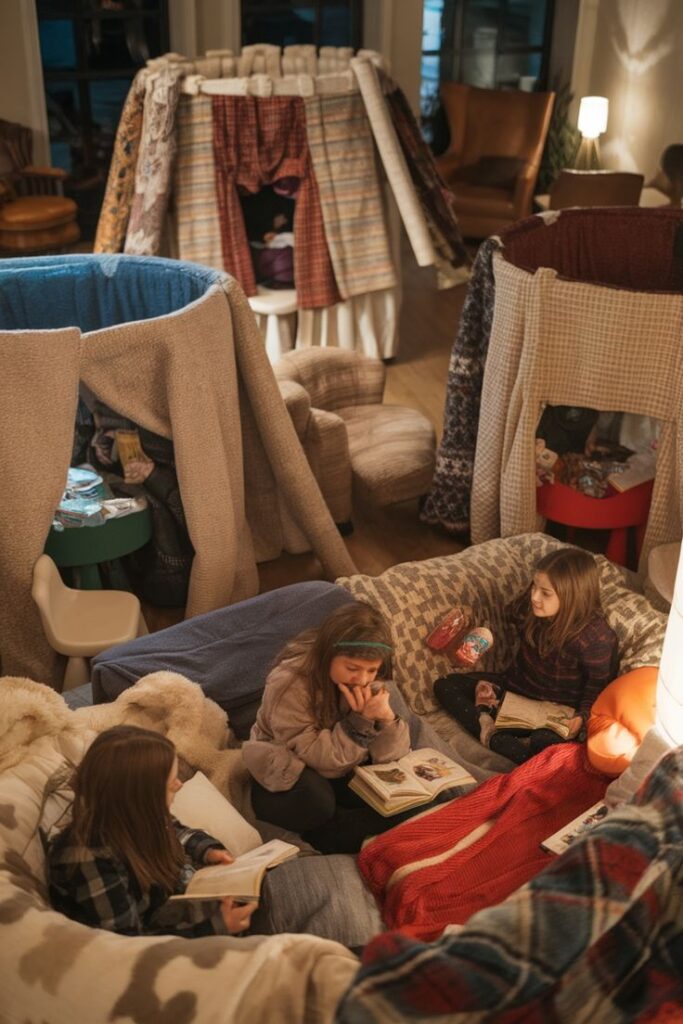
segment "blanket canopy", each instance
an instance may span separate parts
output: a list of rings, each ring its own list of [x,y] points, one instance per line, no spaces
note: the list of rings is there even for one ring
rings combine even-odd
[[[470,529],[473,542],[531,531],[537,527],[534,434],[544,405],[567,405],[654,417],[661,422],[656,475],[649,518],[640,558],[642,569],[653,546],[680,539],[683,521],[683,442],[681,438],[682,381],[680,355],[683,319],[683,210],[634,208],[572,209],[531,217],[483,244],[478,255],[450,363],[443,438],[437,457],[437,469],[422,517],[456,531]]]
[[[290,544],[292,530],[305,537],[332,578],[354,569],[320,493],[283,402],[244,294],[235,280],[205,267],[162,259],[125,256],[40,257],[0,261],[0,374],[4,429],[0,436],[0,464],[4,468],[0,505],[0,572],[7,596],[0,609],[0,667],[3,674],[30,676],[58,685],[64,662],[48,647],[31,595],[32,569],[42,550],[66,482],[81,380],[98,399],[147,430],[173,440],[177,476],[194,556],[186,614],[193,615],[253,596],[259,588],[255,561],[275,557]]]
[[[369,50],[354,56],[350,49],[260,46],[245,47],[239,57],[225,51],[192,61],[173,54],[149,62],[134,80],[122,113],[95,242],[95,251],[176,256],[234,274],[248,296],[256,295],[258,287],[240,198],[269,186],[294,198],[294,281],[299,312],[298,345],[345,343],[378,357],[395,355],[399,280],[397,220],[387,213],[387,197],[393,196],[419,266],[436,265],[444,287],[466,279],[468,260],[446,189],[403,94],[387,75],[383,58]]]

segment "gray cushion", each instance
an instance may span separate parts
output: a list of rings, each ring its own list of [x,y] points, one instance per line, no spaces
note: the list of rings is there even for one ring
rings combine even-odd
[[[288,586],[212,612],[189,619],[168,628],[111,648],[93,659],[93,698],[95,703],[111,701],[146,674],[160,670],[177,672],[198,683],[205,694],[228,712],[232,728],[239,738],[245,738],[255,718],[267,674],[275,657],[288,641],[301,631],[319,624],[336,608],[354,600],[347,590],[327,582],[313,581]]]

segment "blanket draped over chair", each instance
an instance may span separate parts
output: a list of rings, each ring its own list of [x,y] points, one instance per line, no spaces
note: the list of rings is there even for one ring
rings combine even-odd
[[[459,531],[470,525],[474,543],[536,529],[535,433],[544,405],[570,405],[649,416],[660,420],[662,428],[657,455],[657,469],[650,514],[640,558],[642,570],[652,546],[680,539],[683,515],[683,448],[680,423],[683,394],[679,357],[683,318],[683,282],[677,250],[683,230],[683,210],[633,208],[569,209],[527,219],[501,234],[502,248],[492,242],[480,259],[475,293],[468,302],[452,355],[442,447],[437,456],[437,472],[424,517]],[[489,262],[492,258],[495,297],[492,308]],[[471,466],[471,510],[467,513]]]
[[[683,747],[665,755],[631,802],[609,814],[538,875],[501,904],[472,916],[465,926],[428,945],[396,932],[379,935],[364,950],[364,964],[336,1014],[337,1024],[393,1024],[413,1016],[423,1022],[526,1024],[624,1024],[680,1021],[683,1006]]]
[[[278,491],[295,525],[307,538],[331,577],[354,569],[318,488],[281,397],[247,301],[237,281],[207,268],[152,258],[124,256],[67,256],[5,261],[0,268],[0,371],[5,429],[0,433],[0,458],[4,484],[0,501],[0,574],[7,585],[0,613],[1,672],[59,683],[63,667],[45,641],[38,614],[30,596],[33,565],[42,552],[55,509],[61,497],[70,461],[80,379],[107,405],[151,431],[173,440],[177,473],[189,534],[195,551],[186,614],[193,615],[250,597],[258,591],[256,561],[278,556],[288,541],[278,506]]]

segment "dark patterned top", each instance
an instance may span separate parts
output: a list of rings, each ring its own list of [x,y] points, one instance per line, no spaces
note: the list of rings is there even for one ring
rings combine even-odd
[[[47,858],[50,901],[54,909],[83,924],[127,935],[176,934],[187,938],[228,933],[214,901],[182,901],[170,905],[176,913],[168,913],[168,899],[161,887],[154,885],[146,892],[142,891],[133,872],[108,848],[84,849],[72,846],[68,827],[58,835],[48,848]],[[176,892],[183,892],[196,866],[201,866],[209,849],[223,849],[222,844],[204,832],[187,828],[174,820],[176,832],[188,858],[179,878]]]
[[[504,685],[511,691],[533,699],[550,701],[571,706],[586,720],[592,705],[602,690],[618,673],[618,641],[615,633],[601,616],[595,616],[577,636],[564,645],[561,650],[543,658],[523,637],[515,662],[504,675]]]

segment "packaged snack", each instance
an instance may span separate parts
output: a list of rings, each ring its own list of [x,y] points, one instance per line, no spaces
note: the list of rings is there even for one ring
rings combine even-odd
[[[146,457],[142,447],[138,429],[117,429],[115,433],[118,456],[119,461],[124,469],[127,464],[132,461],[144,460]]]
[[[454,650],[449,655],[455,663],[464,667],[472,668],[486,651],[490,650],[493,644],[493,635],[490,630],[485,627],[477,627],[465,635],[460,645]]]
[[[457,606],[448,614],[426,639],[427,646],[436,651],[444,651],[448,648],[459,644],[472,624],[472,614],[470,606]]]

